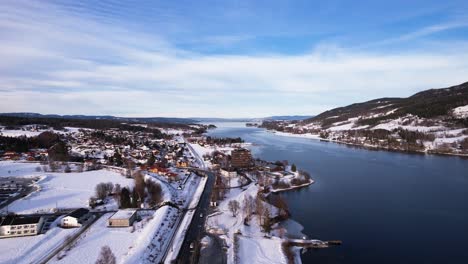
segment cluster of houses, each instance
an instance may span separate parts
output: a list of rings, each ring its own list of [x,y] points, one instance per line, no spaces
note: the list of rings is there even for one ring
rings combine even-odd
[[[123,159],[132,161],[136,165],[145,165],[150,157],[155,157],[155,163],[163,167],[173,166],[182,167],[187,167],[191,162],[184,152],[186,149],[185,142],[176,140],[164,140],[154,138],[151,133],[143,131],[125,131],[114,129],[98,130],[104,136],[98,137],[92,136],[95,131],[87,130],[80,130],[79,132],[71,134],[67,140],[67,144],[71,146],[72,155],[82,156],[87,161],[92,160],[101,164],[110,165],[114,165],[111,157],[117,152]],[[125,143],[108,142],[103,138],[117,138],[124,139]]]
[[[20,153],[13,151],[8,151],[1,153],[0,151],[0,160],[18,160],[35,161],[39,161],[46,160],[48,156],[48,154],[47,150],[43,149],[33,149],[29,151],[24,153]]]

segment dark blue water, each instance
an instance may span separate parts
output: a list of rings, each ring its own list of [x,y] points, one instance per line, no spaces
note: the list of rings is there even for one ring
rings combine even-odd
[[[342,240],[344,245],[324,250],[313,250],[302,255],[302,263],[468,263],[468,160],[456,157],[409,154],[381,151],[372,151],[308,139],[279,136],[257,128],[248,128],[239,123],[216,124],[219,128],[208,132],[213,136],[222,136],[241,137],[247,141],[256,144],[252,149],[255,156],[268,160],[287,160],[310,172],[316,183],[307,188],[282,194],[288,202],[293,218],[304,226],[304,233],[310,237],[325,240]]]

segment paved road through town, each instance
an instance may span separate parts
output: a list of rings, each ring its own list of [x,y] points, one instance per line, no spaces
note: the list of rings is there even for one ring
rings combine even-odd
[[[214,173],[206,171],[206,174],[208,178],[206,186],[196,210],[194,217],[188,230],[181,248],[178,258],[177,263],[196,263],[197,255],[191,254],[194,252],[202,238],[205,232],[204,226],[210,203],[210,199],[213,186],[214,182]],[[193,242],[194,247],[192,250],[190,246]]]

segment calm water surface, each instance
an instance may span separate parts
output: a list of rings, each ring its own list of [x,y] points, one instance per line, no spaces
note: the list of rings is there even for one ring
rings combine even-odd
[[[248,128],[242,123],[216,123],[218,128],[209,132],[210,136],[221,136],[240,137],[255,144],[252,150],[255,156],[268,160],[287,160],[310,172],[316,183],[307,188],[282,194],[288,202],[294,220],[302,224],[304,228],[303,232],[310,237],[325,240],[341,240],[345,243],[341,246],[324,250],[312,250],[302,255],[302,263],[468,263],[468,160],[455,157],[447,157],[427,155],[415,155],[382,151],[372,151],[308,139],[279,136],[258,128]]]

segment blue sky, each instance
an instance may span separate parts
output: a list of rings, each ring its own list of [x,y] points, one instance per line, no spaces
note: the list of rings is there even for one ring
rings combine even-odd
[[[468,81],[468,1],[112,1],[40,1],[4,0],[0,9],[0,112],[31,112],[69,114],[107,114],[123,116],[228,117],[255,117],[292,114],[316,114],[332,108],[379,97],[407,96],[422,90],[453,85]]]

